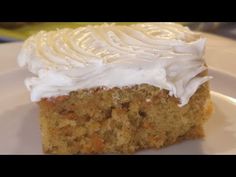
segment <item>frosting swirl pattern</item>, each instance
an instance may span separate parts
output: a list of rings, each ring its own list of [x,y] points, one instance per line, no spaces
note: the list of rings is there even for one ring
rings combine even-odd
[[[26,86],[31,92],[31,101],[38,101],[42,98],[63,95],[65,95],[74,90],[104,86],[110,88],[115,87],[130,86],[145,83],[159,87],[159,88],[169,90],[169,94],[180,99],[180,106],[187,104],[191,96],[193,95],[200,85],[212,78],[208,76],[199,77],[198,74],[207,69],[203,58],[206,40],[202,38],[198,33],[194,33],[186,27],[173,23],[139,23],[141,24],[125,25],[107,24],[92,26],[80,27],[76,29],[62,29],[48,32],[42,31],[32,36],[26,40],[18,56],[18,62],[21,67],[27,65],[29,70],[38,76],[25,79]]]

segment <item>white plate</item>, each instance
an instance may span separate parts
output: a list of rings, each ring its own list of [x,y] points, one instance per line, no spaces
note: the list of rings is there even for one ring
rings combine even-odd
[[[215,77],[211,82],[212,93],[212,97],[214,104],[214,113],[210,120],[205,124],[206,137],[203,139],[185,141],[181,143],[164,148],[160,150],[147,150],[138,152],[137,154],[236,154],[236,98],[236,71],[235,69],[236,65],[236,43],[235,41],[212,35],[205,34],[208,38],[208,44],[205,58],[210,68],[209,74]],[[38,108],[36,104],[30,102],[29,95],[22,81],[30,74],[24,69],[19,69],[16,63],[16,56],[22,43],[12,43],[10,44],[4,44],[0,45],[0,129],[0,154],[42,154],[38,116]]]

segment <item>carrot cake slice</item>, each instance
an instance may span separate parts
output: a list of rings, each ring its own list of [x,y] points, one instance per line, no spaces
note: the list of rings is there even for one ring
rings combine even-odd
[[[173,144],[185,139],[200,138],[204,136],[203,127],[204,122],[208,119],[212,111],[208,82],[211,78],[207,73],[207,65],[203,59],[206,39],[202,38],[200,34],[193,32],[187,28],[175,23],[138,23],[130,25],[107,24],[81,27],[74,29],[60,29],[48,32],[42,31],[32,36],[25,41],[18,57],[18,62],[21,67],[26,66],[36,76],[25,79],[25,84],[31,95],[31,100],[39,104],[43,152],[51,154],[89,154],[122,153],[129,154],[143,149],[154,148],[158,149],[165,146]]]

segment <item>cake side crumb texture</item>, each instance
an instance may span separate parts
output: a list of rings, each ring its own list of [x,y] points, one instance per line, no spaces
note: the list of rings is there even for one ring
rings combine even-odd
[[[191,139],[203,137],[204,133],[202,127],[203,123],[208,119],[212,111],[212,107],[209,92],[208,83],[204,83],[191,98],[188,104],[182,107],[178,106],[179,99],[168,95],[168,91],[146,84],[137,85],[132,87],[107,89],[101,88],[88,89],[71,92],[68,96],[63,96],[47,99],[43,99],[39,102],[41,123],[43,148],[44,152],[54,154],[82,154],[121,153],[133,153],[138,150],[150,148],[158,149],[164,146],[170,145],[185,139]]]

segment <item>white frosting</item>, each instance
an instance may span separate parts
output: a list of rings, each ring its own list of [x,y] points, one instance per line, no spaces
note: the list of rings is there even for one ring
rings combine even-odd
[[[210,79],[210,76],[199,77],[198,74],[207,69],[204,65],[203,57],[205,45],[205,39],[201,38],[198,33],[194,33],[186,27],[173,23],[141,23],[128,26],[109,24],[82,27],[75,29],[62,29],[50,32],[42,31],[26,40],[22,48],[18,57],[18,62],[21,67],[27,65],[29,70],[38,76],[25,79],[26,86],[31,92],[31,101],[39,101],[41,98],[65,95],[74,90],[91,88],[100,86],[104,86],[110,88],[115,87],[130,86],[145,83],[164,89],[169,90],[169,94],[180,99],[180,106],[187,104],[190,98],[198,88],[202,84]]]

